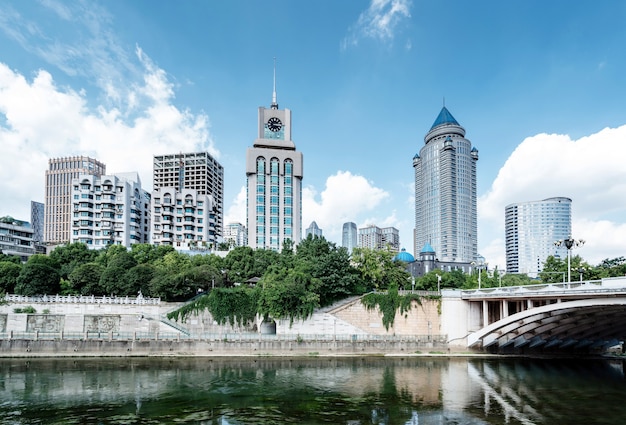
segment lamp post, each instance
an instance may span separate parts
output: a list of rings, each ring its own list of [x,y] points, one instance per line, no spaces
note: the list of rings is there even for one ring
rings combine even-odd
[[[438,291],[440,294],[441,290],[440,287],[442,278],[441,275],[438,274],[437,277],[437,285]]]
[[[567,250],[567,269],[568,283],[571,283],[571,249],[584,245],[585,241],[581,239],[577,240],[570,236],[566,239],[554,242],[555,246],[560,247],[565,246]]]

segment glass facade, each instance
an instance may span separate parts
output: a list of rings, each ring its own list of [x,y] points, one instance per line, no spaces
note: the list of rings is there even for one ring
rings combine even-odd
[[[563,197],[555,197],[542,200],[512,204],[505,207],[505,225],[506,261],[507,273],[524,273],[532,277],[536,277],[538,273],[542,271],[543,265],[548,256],[552,255],[562,258],[566,258],[568,252],[564,246],[559,247],[555,246],[554,241],[567,239],[571,234],[571,199]]]
[[[476,182],[476,165],[478,158],[478,152],[465,137],[465,131],[444,106],[425,138],[425,144],[413,159],[413,164],[415,175],[415,221],[414,252],[419,252],[426,244],[430,244],[441,262],[469,263],[477,259],[477,205]]]

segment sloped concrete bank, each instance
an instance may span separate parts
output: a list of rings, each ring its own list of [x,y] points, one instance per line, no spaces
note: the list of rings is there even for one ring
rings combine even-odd
[[[407,354],[422,352],[447,352],[448,348],[445,343],[434,341],[427,342],[409,341],[219,341],[197,340],[100,340],[93,339],[85,340],[47,340],[3,339],[0,343],[0,357],[6,358],[13,357],[110,357],[185,356],[229,357],[246,356],[334,356],[351,355],[355,356],[370,355]]]

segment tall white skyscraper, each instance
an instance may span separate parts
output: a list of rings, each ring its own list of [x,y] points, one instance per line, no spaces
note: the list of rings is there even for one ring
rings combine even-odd
[[[558,240],[564,240],[571,236],[571,199],[564,197],[554,197],[543,200],[511,204],[505,207],[506,273],[524,273],[534,278],[542,271],[544,263],[548,256],[553,255],[558,256],[563,259],[567,257],[567,250],[565,246],[558,247],[553,243]]]
[[[426,244],[430,244],[441,262],[461,263],[468,264],[477,259],[477,208],[476,165],[478,158],[478,151],[465,136],[465,131],[444,106],[424,139],[425,144],[413,159],[413,164],[415,175],[415,211],[414,252],[419,252]]]
[[[247,215],[248,243],[251,248],[264,248],[279,251],[286,240],[291,240],[295,246],[301,241],[302,235],[302,196],[303,156],[301,152],[296,151],[295,143],[291,140],[292,128],[291,110],[287,109],[279,109],[276,98],[275,76],[271,108],[258,107],[258,137],[254,142],[253,147],[247,149],[246,160],[247,192]]]

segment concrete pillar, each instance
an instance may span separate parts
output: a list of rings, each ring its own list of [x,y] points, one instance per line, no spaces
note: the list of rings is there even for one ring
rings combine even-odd
[[[509,316],[509,308],[507,300],[503,300],[502,303],[502,318],[505,318]]]
[[[488,316],[488,304],[487,300],[483,300],[482,304],[483,312],[483,327],[487,326],[489,325]]]

